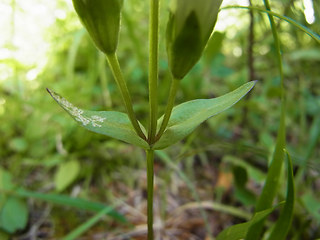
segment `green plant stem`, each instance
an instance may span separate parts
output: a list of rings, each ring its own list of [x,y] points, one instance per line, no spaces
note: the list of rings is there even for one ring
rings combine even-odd
[[[286,114],[285,108],[286,104],[285,98],[284,81],[283,66],[282,62],[281,49],[279,36],[276,27],[273,16],[268,13],[268,15],[272,31],[277,57],[280,78],[281,80],[281,84],[280,88],[281,92],[281,109],[280,124],[278,130],[276,144],[271,163],[268,168],[268,172],[266,180],[260,196],[258,200],[255,208],[255,212],[259,212],[267,209],[271,207],[274,199],[277,193],[279,183],[281,174],[281,171],[284,159],[284,155],[283,150],[286,144],[286,130],[285,126]],[[256,223],[252,226],[250,228],[246,236],[246,240],[251,240],[260,239],[265,219],[260,220],[262,221]],[[271,11],[269,1],[267,0],[263,0],[267,11]]]
[[[148,236],[148,240],[153,240],[153,203],[154,175],[154,150],[149,149],[151,150],[146,150],[147,160],[147,216]]]
[[[171,83],[171,85],[169,97],[166,109],[161,126],[158,132],[156,137],[156,141],[160,139],[160,138],[164,132],[167,126],[173,109],[177,91],[181,80],[179,79],[173,79]]]
[[[159,0],[150,0],[149,35],[149,111],[150,115],[148,133],[148,141],[151,146],[154,142],[157,126],[157,114],[158,102],[157,91],[158,69],[158,61],[159,29]]]
[[[146,140],[144,133],[143,133],[135,115],[130,95],[120,67],[119,62],[115,53],[107,55],[107,59],[118,87],[120,90],[126,109],[129,118],[136,132],[142,139]]]
[[[274,40],[275,47],[277,51],[277,58],[279,70],[279,73],[281,81],[281,99],[283,102],[284,98],[284,81],[283,68],[281,50],[280,41],[279,36],[277,31],[275,22],[273,16],[269,13],[268,12],[268,16],[270,23]],[[271,11],[270,5],[268,0],[264,0],[265,6],[268,11]]]

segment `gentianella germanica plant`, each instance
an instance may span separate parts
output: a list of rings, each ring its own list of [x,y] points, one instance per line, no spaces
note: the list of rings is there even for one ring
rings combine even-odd
[[[172,77],[172,82],[169,94],[166,110],[163,116],[158,119],[158,104],[157,99],[158,77],[159,19],[159,0],[150,0],[149,31],[149,119],[148,130],[137,120],[127,85],[122,73],[116,54],[120,28],[123,0],[73,0],[74,7],[82,23],[87,30],[97,48],[105,54],[120,92],[126,109],[126,113],[114,111],[95,111],[83,110],[78,108],[56,93],[48,89],[48,91],[57,103],[65,110],[81,125],[88,130],[114,138],[142,148],[146,151],[148,191],[148,240],[153,239],[153,172],[154,151],[166,148],[181,140],[191,133],[196,127],[209,118],[227,109],[236,103],[251,90],[256,82],[249,82],[229,93],[213,99],[199,99],[186,102],[174,107],[175,96],[180,82],[200,58],[214,28],[222,0],[171,0],[169,8],[169,18],[166,33],[166,44],[169,66]]]

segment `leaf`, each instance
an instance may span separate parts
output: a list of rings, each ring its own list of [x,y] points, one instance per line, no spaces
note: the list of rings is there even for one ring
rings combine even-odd
[[[319,225],[320,223],[320,202],[319,198],[315,196],[313,192],[309,191],[310,192],[305,193],[301,198],[303,204],[306,210],[312,217],[312,218],[316,220]]]
[[[209,118],[220,113],[234,105],[236,103],[252,89],[255,84],[255,81],[253,81],[243,85],[237,89],[220,97],[211,99],[199,99],[186,102],[179,105],[174,108],[168,124],[168,127],[158,142],[156,142],[153,148],[156,149],[162,149],[167,147],[181,140],[192,132],[196,127]],[[158,126],[161,126],[161,124],[163,117],[158,120]]]
[[[285,103],[283,100],[281,107],[281,111],[280,124],[277,135],[276,145],[273,154],[271,162],[268,168],[267,176],[266,181],[256,205],[255,211],[258,212],[270,208],[277,193],[278,189],[284,157],[283,148],[284,150],[286,142],[285,135],[286,137],[285,131],[286,133],[285,124]],[[263,228],[264,221],[260,221],[254,226],[250,229],[246,239],[251,240],[259,239]]]
[[[9,197],[3,206],[1,210],[0,219],[0,225],[1,229],[2,229],[9,233],[13,233],[17,231],[17,230],[21,230],[25,228],[27,224],[28,216],[28,211],[27,204],[23,201],[15,197]]]
[[[278,129],[276,143],[272,158],[271,163],[268,169],[267,177],[261,194],[258,200],[255,210],[257,212],[271,207],[274,199],[277,193],[281,174],[282,167],[284,160],[284,155],[283,150],[286,144],[286,108],[284,83],[284,79],[282,58],[281,51],[280,42],[275,22],[273,16],[270,11],[270,5],[268,0],[264,0],[264,4],[269,18],[270,24],[272,30],[278,63],[279,73],[281,83],[279,88],[281,95],[281,111],[279,128]],[[246,240],[254,240],[259,239],[263,229],[264,221],[261,221],[251,228],[246,236]]]
[[[54,204],[66,206],[76,208],[81,210],[98,212],[107,207],[108,207],[112,210],[106,214],[121,222],[126,222],[127,220],[126,219],[123,215],[116,211],[110,206],[97,202],[90,201],[83,199],[71,197],[65,195],[59,194],[48,194],[28,191],[23,189],[20,189],[13,193],[18,197],[28,198],[32,198],[49,202]]]
[[[78,161],[74,160],[64,163],[60,164],[58,170],[55,175],[55,180],[54,178],[55,186],[57,191],[60,192],[67,188],[77,177],[79,173],[80,169],[80,165],[79,165]]]
[[[256,223],[267,217],[276,207],[274,207],[254,214],[254,215],[250,221],[243,223],[234,225],[224,230],[218,235],[216,239],[219,240],[236,240],[243,239],[245,238],[248,231],[251,226]]]
[[[11,190],[15,187],[13,183],[12,184],[12,179],[11,174],[7,171],[0,167],[0,191],[9,191]]]
[[[241,167],[237,166],[233,166],[232,171],[233,171],[234,181],[233,179],[234,185],[234,192],[235,198],[239,200],[243,205],[251,205],[249,206],[255,205],[256,200],[256,196],[249,190],[246,188],[246,184],[248,180],[248,176],[246,168]]]
[[[109,207],[102,209],[102,210],[92,217],[90,218],[75,229],[66,236],[62,238],[64,239],[62,240],[73,240],[78,238],[86,232],[92,227],[105,215],[110,212],[111,209]]]
[[[271,240],[275,239],[279,240],[283,240],[286,239],[287,234],[291,226],[293,215],[294,207],[295,195],[294,178],[293,174],[292,161],[287,151],[286,153],[288,161],[288,177],[286,202],[278,220],[277,221],[274,228],[273,229],[271,234],[268,239]]]
[[[81,125],[88,130],[108,136],[131,144],[141,147],[145,149],[149,149],[149,145],[135,133],[127,114],[113,111],[93,111],[83,110],[76,107],[58,94],[48,89],[47,90],[57,103],[65,110]],[[141,128],[145,131],[142,125]]]
[[[0,168],[0,193],[1,191],[0,198],[0,228],[9,233],[13,233],[26,227],[28,216],[28,209],[26,203],[18,198],[13,196],[9,196],[8,192],[12,191],[15,187],[12,181],[11,174],[4,169]]]

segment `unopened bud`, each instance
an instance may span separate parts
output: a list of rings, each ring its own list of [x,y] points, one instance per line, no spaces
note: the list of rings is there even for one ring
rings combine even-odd
[[[107,54],[115,53],[117,47],[119,35],[120,23],[120,16],[123,0],[73,0],[73,4],[76,11],[81,21],[89,33],[92,39],[98,48],[103,52]]]
[[[166,41],[167,45],[167,50],[170,69],[174,78],[181,79],[186,75],[199,59],[206,45],[215,25],[222,0],[171,0],[169,21],[167,27]]]

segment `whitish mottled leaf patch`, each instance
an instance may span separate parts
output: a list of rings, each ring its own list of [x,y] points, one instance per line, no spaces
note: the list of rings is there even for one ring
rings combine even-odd
[[[83,110],[76,107],[58,94],[48,89],[47,90],[57,103],[65,110],[82,126],[88,130],[108,136],[143,148],[148,149],[149,147],[147,143],[136,134],[127,115],[124,113],[112,111],[95,111]],[[145,129],[141,126],[141,127],[145,133]]]

